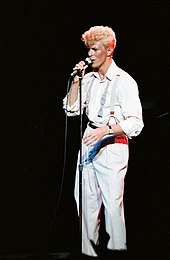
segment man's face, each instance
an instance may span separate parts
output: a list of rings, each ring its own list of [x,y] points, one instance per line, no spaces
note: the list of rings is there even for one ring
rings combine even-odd
[[[88,54],[92,61],[92,65],[91,65],[93,69],[101,67],[105,62],[108,56],[107,54],[107,50],[105,46],[100,42],[95,42],[95,43],[89,46],[88,47]]]

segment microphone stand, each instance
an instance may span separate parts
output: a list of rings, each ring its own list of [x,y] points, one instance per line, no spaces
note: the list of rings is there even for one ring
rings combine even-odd
[[[78,250],[79,248],[79,254],[81,254],[82,250],[82,172],[83,168],[82,159],[82,145],[83,121],[82,104],[82,73],[83,73],[82,71],[78,71],[77,75],[79,78],[79,98],[80,116],[80,135],[79,133],[80,139],[79,157],[79,166],[78,164],[79,170],[79,206],[78,210],[79,222],[79,245]],[[74,77],[74,74],[69,75],[72,77]],[[71,83],[71,81],[68,82]]]
[[[83,169],[82,158],[82,140],[83,134],[82,136],[83,130],[83,122],[82,103],[82,86],[83,70],[78,70],[76,73],[76,71],[70,74],[72,75],[69,76],[74,77],[77,73],[77,75],[79,78],[79,94],[80,100],[79,98],[80,120],[80,139],[79,160],[79,166],[78,164],[79,170],[79,210],[78,208],[79,214],[79,252],[81,255],[82,251],[82,173]],[[85,62],[86,65],[89,65],[93,62],[92,61],[90,57],[87,57],[84,62]]]
[[[79,251],[80,255],[82,251],[82,172],[83,168],[82,159],[82,137],[83,129],[82,124],[83,126],[82,113],[82,72],[80,72],[78,76],[79,76],[79,84],[80,100],[79,98],[80,106],[80,147],[79,168]]]

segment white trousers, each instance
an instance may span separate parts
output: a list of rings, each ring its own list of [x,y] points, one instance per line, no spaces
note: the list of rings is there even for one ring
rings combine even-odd
[[[104,206],[105,224],[106,231],[110,237],[106,248],[113,250],[126,250],[126,231],[124,215],[123,197],[124,187],[124,180],[127,169],[128,163],[129,152],[127,144],[113,143],[115,144],[109,144],[102,148],[91,162],[83,165],[82,176],[82,253],[91,256],[97,256],[97,255],[92,245],[91,241],[97,246],[99,239],[100,217],[100,213],[102,202]],[[79,165],[80,161],[78,156],[75,184],[75,198],[79,215]],[[83,145],[82,154],[84,156],[88,155],[90,148]],[[88,127],[85,132],[89,131]]]

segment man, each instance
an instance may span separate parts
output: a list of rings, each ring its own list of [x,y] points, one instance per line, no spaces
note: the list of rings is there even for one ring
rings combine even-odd
[[[131,76],[116,65],[113,59],[113,55],[116,45],[116,37],[114,31],[110,28],[106,26],[93,26],[82,35],[82,40],[87,47],[89,56],[91,61],[92,72],[85,74],[85,71],[88,66],[84,61],[80,61],[73,69],[74,73],[81,71],[83,76],[81,85],[82,97],[82,110],[85,110],[89,121],[85,130],[82,142],[82,159],[83,163],[82,176],[82,254],[96,257],[97,253],[95,249],[99,241],[100,214],[102,203],[104,207],[105,225],[106,231],[109,237],[107,245],[107,250],[121,251],[126,249],[126,229],[125,225],[123,201],[124,181],[127,170],[129,157],[128,144],[128,140],[140,134],[143,127],[142,112],[141,103],[139,97],[137,84]],[[68,95],[64,98],[64,109],[68,116],[73,116],[80,115],[79,88],[80,77],[77,75],[73,78]],[[79,210],[79,158],[78,156],[75,184],[75,199]]]

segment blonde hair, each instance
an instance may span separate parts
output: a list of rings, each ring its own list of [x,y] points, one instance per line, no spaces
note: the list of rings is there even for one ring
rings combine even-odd
[[[96,42],[100,41],[102,42],[104,46],[113,48],[113,50],[115,49],[116,45],[116,38],[115,33],[112,29],[107,26],[93,26],[87,31],[82,34],[82,38],[81,39],[85,44],[86,46],[90,46],[94,44]]]

